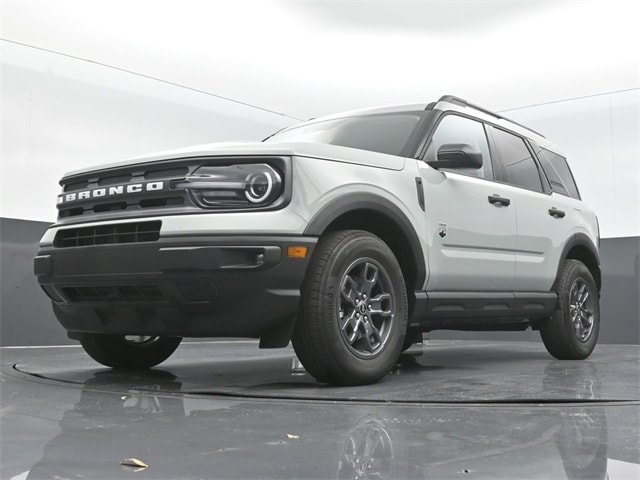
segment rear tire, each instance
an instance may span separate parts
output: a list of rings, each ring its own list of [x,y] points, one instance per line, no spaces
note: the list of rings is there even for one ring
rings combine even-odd
[[[600,316],[599,303],[599,293],[591,273],[583,263],[577,260],[570,259],[565,261],[555,287],[558,297],[557,308],[552,317],[540,330],[543,342],[549,353],[557,359],[566,360],[586,359],[592,352],[595,347],[599,331]]]
[[[94,360],[106,366],[118,369],[144,369],[158,365],[168,358],[178,347],[182,339],[178,337],[150,337],[115,335],[96,334],[84,334],[80,340],[82,347]]]
[[[402,348],[407,325],[407,294],[401,269],[391,249],[379,238],[368,232],[356,230],[346,230],[326,234],[319,242],[310,263],[306,280],[302,290],[300,314],[292,338],[294,348],[305,369],[319,381],[339,385],[357,385],[374,383],[387,374],[395,364]]]

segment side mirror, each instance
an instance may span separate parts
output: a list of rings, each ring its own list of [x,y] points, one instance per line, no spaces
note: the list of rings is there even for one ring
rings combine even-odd
[[[438,150],[437,157],[437,161],[426,162],[435,169],[446,168],[454,169],[459,168],[466,168],[477,169],[482,167],[483,163],[482,153],[476,150],[471,146],[467,144],[443,144]]]

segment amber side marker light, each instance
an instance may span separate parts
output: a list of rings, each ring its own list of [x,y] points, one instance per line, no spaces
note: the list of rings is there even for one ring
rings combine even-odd
[[[308,247],[304,246],[288,246],[287,253],[289,258],[305,258],[307,254],[308,250]]]

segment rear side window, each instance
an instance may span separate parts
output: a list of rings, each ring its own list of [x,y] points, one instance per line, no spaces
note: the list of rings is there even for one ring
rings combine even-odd
[[[538,156],[544,171],[548,178],[553,191],[573,198],[580,199],[580,195],[566,159],[560,155],[545,149],[541,148]]]
[[[499,129],[492,128],[492,134],[499,157],[502,163],[505,178],[504,179],[507,183],[539,192],[543,191],[540,175],[536,164],[527,146],[522,138]]]

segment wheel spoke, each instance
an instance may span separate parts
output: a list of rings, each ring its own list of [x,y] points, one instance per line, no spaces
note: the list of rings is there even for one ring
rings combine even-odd
[[[591,313],[587,311],[582,311],[580,312],[581,322],[585,328],[589,329],[593,323],[592,319],[593,317]]]
[[[381,447],[382,443],[377,431],[372,431],[367,434],[365,438],[365,442],[363,450],[363,456],[367,458],[371,461],[372,460],[377,450]]]
[[[361,335],[360,326],[362,322],[361,318],[356,317],[356,312],[352,311],[350,315],[346,316],[343,320],[342,326],[341,327],[345,334],[350,344],[352,345],[358,340]]]
[[[587,288],[585,284],[584,284],[580,286],[578,293],[577,302],[580,307],[584,304],[589,295],[588,291],[585,289]]]
[[[372,352],[377,348],[380,343],[381,339],[379,330],[376,327],[371,321],[365,321],[361,323],[364,327],[365,333],[363,339],[365,343],[367,351]]]
[[[584,337],[584,327],[581,321],[579,319],[575,321],[574,322],[574,328],[576,332],[576,334],[579,339]]]
[[[346,275],[343,279],[341,287],[341,296],[354,307],[356,306],[356,299],[358,295],[357,283],[350,275]]]
[[[370,299],[369,304],[370,307],[369,312],[372,315],[380,315],[384,317],[388,317],[392,315],[392,306],[391,301],[392,299],[390,293],[382,293]],[[383,307],[383,301],[387,305]]]
[[[589,292],[587,291],[586,291],[582,294],[581,298],[580,303],[579,301],[581,307],[585,304],[589,296]]]
[[[361,292],[366,295],[370,296],[372,290],[378,281],[378,277],[379,273],[378,267],[371,263],[367,262],[364,267],[362,274],[362,281]]]

